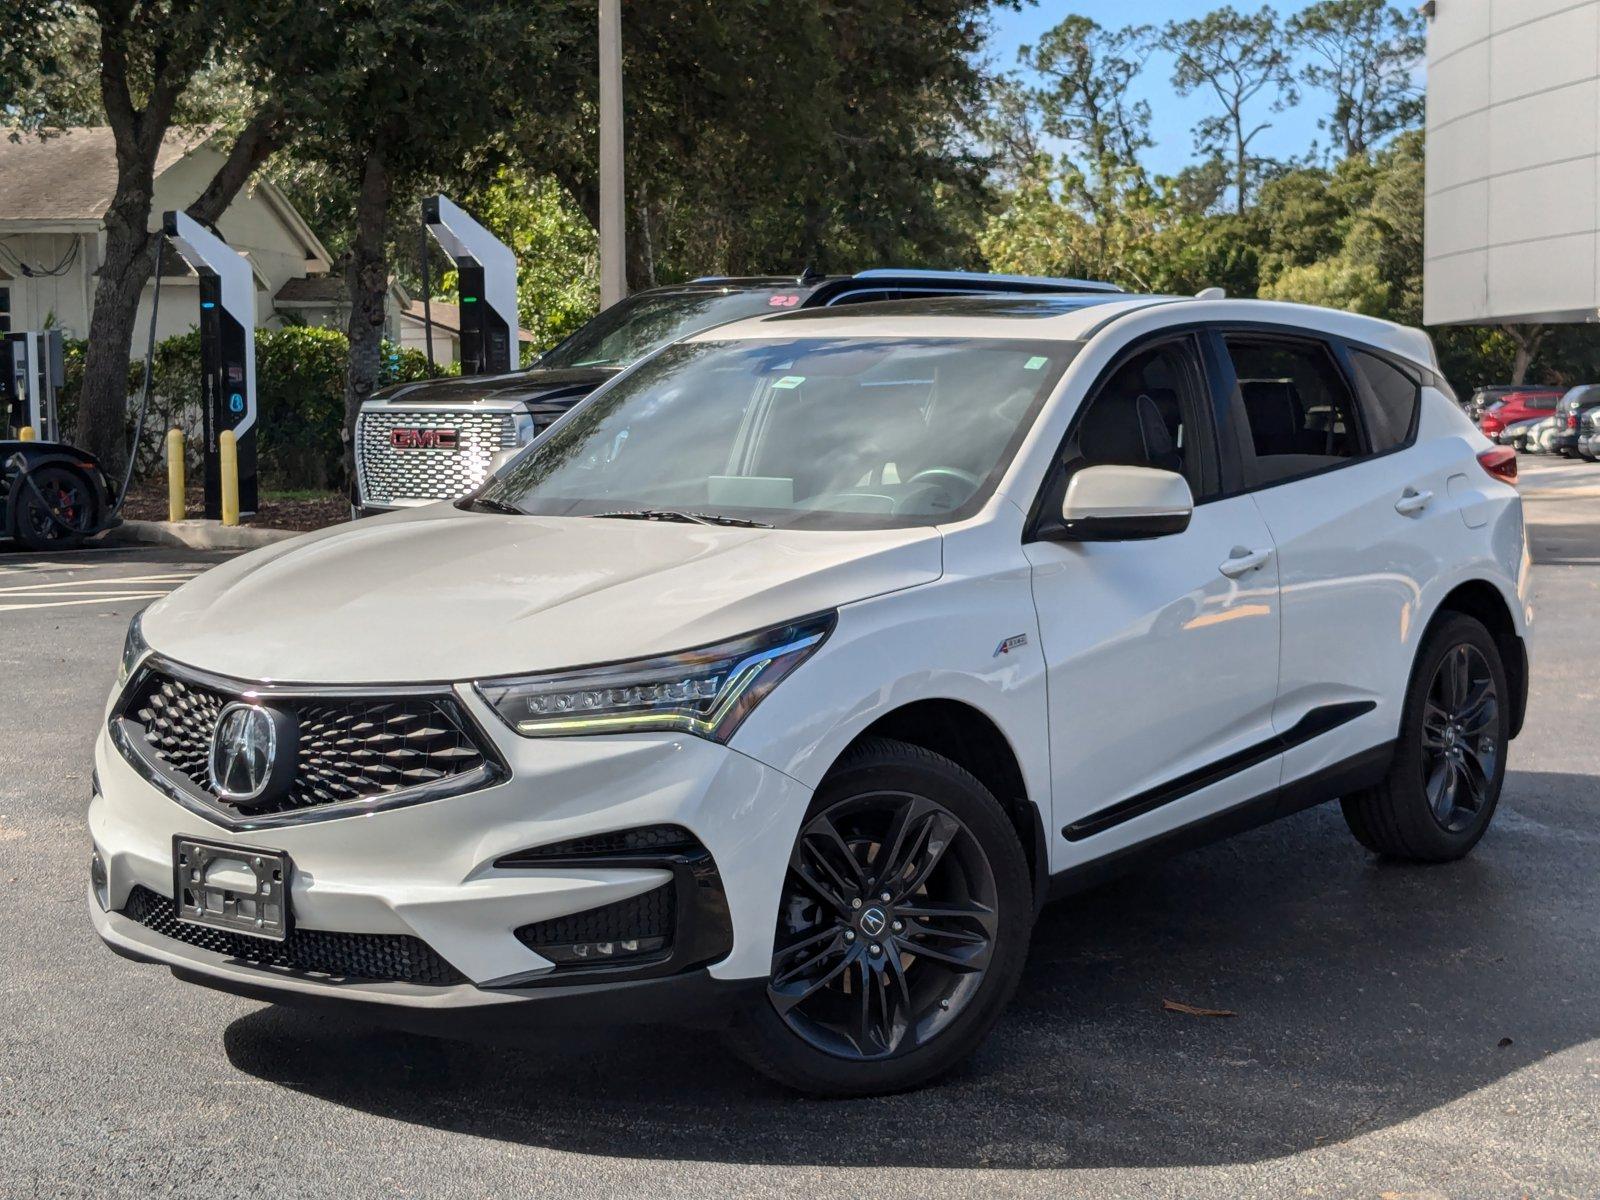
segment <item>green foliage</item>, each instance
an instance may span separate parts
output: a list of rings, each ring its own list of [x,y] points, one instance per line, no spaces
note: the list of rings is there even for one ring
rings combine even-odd
[[[498,172],[490,185],[466,197],[464,203],[474,216],[511,248],[518,262],[518,309],[522,328],[532,334],[536,348],[549,348],[594,315],[598,307],[598,262],[596,233],[557,182],[550,176],[534,177],[507,168]],[[441,296],[454,301],[456,284],[453,270],[440,279]]]
[[[348,338],[340,331],[302,325],[256,332],[256,374],[259,411],[258,462],[264,482],[275,488],[325,491],[339,483],[344,382],[348,359]],[[151,396],[136,457],[135,476],[146,477],[164,470],[164,434],[171,427],[184,430],[189,469],[199,470],[202,451],[200,340],[196,330],[157,342],[151,374]],[[429,377],[423,353],[384,342],[382,384],[414,381]],[[58,406],[65,428],[71,426],[81,385],[85,343],[73,340],[64,346],[65,379]],[[129,366],[127,381],[129,439],[142,393],[144,364],[136,361]]]
[[[1327,93],[1332,99],[1331,114],[1319,120],[1319,126],[1334,136],[1334,150],[1345,159],[1363,155],[1389,135],[1416,125],[1423,116],[1423,98],[1413,76],[1425,50],[1425,21],[1415,5],[1398,10],[1385,0],[1318,0],[1289,21],[1288,36],[1310,56],[1299,74],[1304,84]]]

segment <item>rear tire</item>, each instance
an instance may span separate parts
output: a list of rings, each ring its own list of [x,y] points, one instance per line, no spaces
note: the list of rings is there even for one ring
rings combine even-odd
[[[1033,917],[1030,873],[1018,836],[1002,806],[974,776],[947,759],[921,747],[887,739],[870,739],[851,751],[824,780],[807,812],[785,876],[769,987],[730,1033],[734,1048],[751,1066],[791,1088],[822,1097],[879,1095],[919,1086],[943,1073],[974,1051],[993,1026],[1015,990],[1024,965]]]
[[[46,465],[34,469],[14,480],[12,490],[13,522],[17,537],[32,551],[45,551],[77,548],[98,523],[98,504],[88,480],[77,472],[65,467]]]
[[[1375,853],[1416,862],[1450,862],[1467,854],[1483,835],[1491,821],[1503,783],[1510,725],[1510,691],[1498,648],[1483,624],[1463,614],[1448,614],[1429,631],[1420,650],[1406,694],[1400,733],[1388,775],[1380,785],[1342,800],[1343,815],[1356,839]]]

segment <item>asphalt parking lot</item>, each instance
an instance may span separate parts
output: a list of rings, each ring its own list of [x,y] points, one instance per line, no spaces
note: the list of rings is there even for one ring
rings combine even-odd
[[[654,1196],[1143,1196],[1600,1197],[1600,600],[1600,466],[1537,462],[1525,467],[1540,619],[1531,710],[1494,827],[1470,860],[1436,869],[1378,863],[1358,847],[1331,806],[1166,863],[1046,910],[1018,998],[985,1050],[950,1080],[919,1093],[874,1101],[809,1103],[766,1083],[700,1035],[634,1031],[577,1041],[565,1035],[514,1046],[444,1042],[382,1031],[205,991],[112,956],[94,939],[83,904],[90,749],[130,614],[217,558],[174,550],[110,549],[44,559],[0,542],[0,1195]],[[1237,1014],[1202,1018],[1162,1010],[1167,999]]]

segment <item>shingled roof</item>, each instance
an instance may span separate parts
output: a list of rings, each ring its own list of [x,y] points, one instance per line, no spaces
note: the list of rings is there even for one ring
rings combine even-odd
[[[117,170],[113,133],[109,127],[74,129],[41,140],[36,134],[0,131],[0,222],[31,221],[54,223],[70,221],[101,221],[115,194]],[[208,130],[170,131],[157,156],[155,175],[159,177],[173,164],[205,142],[210,135]]]

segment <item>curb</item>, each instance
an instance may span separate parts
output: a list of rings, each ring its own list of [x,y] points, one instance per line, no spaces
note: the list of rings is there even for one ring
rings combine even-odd
[[[218,521],[194,519],[177,522],[163,522],[125,519],[105,536],[108,542],[160,545],[202,550],[247,550],[265,546],[302,535],[298,531],[252,526],[224,526]]]

